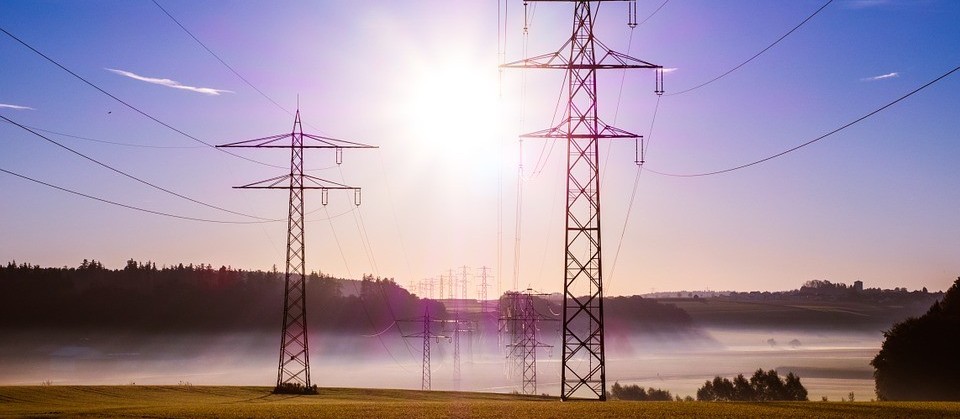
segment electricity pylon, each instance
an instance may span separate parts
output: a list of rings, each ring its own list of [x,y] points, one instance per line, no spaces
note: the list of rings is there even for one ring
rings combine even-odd
[[[431,318],[428,304],[423,316],[419,318],[410,320],[402,320],[400,321],[409,322],[416,321],[422,323],[422,331],[418,333],[403,335],[404,338],[422,338],[422,364],[421,389],[427,391],[431,390],[431,345],[430,340],[435,339],[438,343],[440,338],[447,338],[447,336],[432,333],[432,323],[441,323],[444,321]]]
[[[521,393],[531,395],[537,394],[537,371],[536,360],[537,348],[552,348],[552,346],[539,341],[537,331],[539,330],[538,323],[547,319],[535,311],[534,297],[541,294],[535,294],[533,290],[529,289],[523,292],[507,292],[505,296],[507,300],[507,309],[502,311],[501,321],[505,321],[510,331],[511,341],[509,345],[509,355],[513,360],[514,376],[519,369],[521,380]]]
[[[610,50],[594,36],[594,11],[590,1],[574,0],[524,0],[529,1],[568,1],[574,3],[574,22],[572,35],[558,51],[504,64],[502,68],[560,69],[567,72],[567,102],[563,118],[557,126],[522,135],[521,138],[564,139],[567,144],[567,200],[566,204],[563,326],[561,384],[561,399],[580,398],[606,400],[606,377],[605,370],[600,208],[599,139],[643,139],[639,135],[608,125],[598,117],[597,70],[614,69],[655,69],[655,93],[662,94],[663,67]]]
[[[481,312],[487,312],[488,289],[491,285],[487,282],[491,277],[487,272],[491,269],[485,266],[484,266],[480,268],[481,272],[480,277],[480,284],[477,285],[478,289],[478,298],[481,303]]]
[[[461,276],[460,280],[461,288],[461,299],[466,300],[469,298],[467,294],[468,286],[468,266],[465,265],[461,267]]]
[[[377,148],[370,145],[303,133],[299,109],[296,113],[292,132],[216,146],[227,148],[287,148],[291,150],[290,173],[265,180],[235,187],[239,189],[289,189],[289,202],[283,321],[279,363],[275,393],[316,393],[316,388],[311,385],[309,359],[308,331],[306,312],[306,283],[304,213],[304,191],[310,189],[320,189],[322,205],[328,204],[328,190],[354,190],[354,205],[360,205],[360,189],[308,175],[303,172],[304,149],[335,149],[336,164],[342,163],[342,150],[346,148]]]

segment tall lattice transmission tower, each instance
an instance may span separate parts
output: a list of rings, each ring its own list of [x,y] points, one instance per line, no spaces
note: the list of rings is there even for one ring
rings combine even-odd
[[[564,139],[567,146],[567,159],[563,325],[561,381],[561,399],[579,398],[605,400],[606,378],[605,370],[600,208],[599,139],[643,139],[639,135],[608,125],[599,118],[597,91],[597,71],[611,69],[655,69],[655,93],[662,94],[663,67],[610,50],[594,36],[595,9],[593,2],[578,0],[527,0],[523,2],[572,2],[574,7],[573,31],[566,43],[557,51],[501,65],[505,68],[557,69],[566,71],[567,103],[560,124],[543,130],[521,135],[522,138]],[[635,25],[635,0],[625,0],[630,2],[630,24]]]
[[[289,203],[283,317],[280,353],[275,393],[316,393],[316,387],[312,385],[310,374],[308,332],[306,310],[306,256],[304,214],[304,190],[320,189],[322,205],[328,204],[328,190],[354,190],[354,205],[360,205],[360,189],[335,182],[318,178],[304,173],[304,149],[335,149],[336,164],[342,163],[342,150],[348,148],[377,148],[370,145],[303,133],[299,108],[296,113],[292,132],[220,145],[216,147],[235,148],[290,148],[290,173],[237,187],[241,189],[283,189],[289,191]]]

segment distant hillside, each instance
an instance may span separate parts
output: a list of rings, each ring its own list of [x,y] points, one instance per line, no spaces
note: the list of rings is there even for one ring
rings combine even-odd
[[[888,329],[896,322],[923,314],[928,307],[943,296],[942,292],[930,293],[924,290],[910,292],[903,288],[888,290],[873,288],[864,289],[859,281],[853,286],[825,281],[810,281],[797,290],[777,292],[727,292],[713,298],[687,298],[685,292],[682,298],[662,298],[656,300],[674,304],[688,313],[697,325],[717,327],[742,328],[766,328],[879,331]]]

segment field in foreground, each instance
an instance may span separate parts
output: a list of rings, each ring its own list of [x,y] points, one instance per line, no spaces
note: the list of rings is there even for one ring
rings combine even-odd
[[[701,418],[706,417],[796,417],[829,418],[852,417],[889,418],[960,417],[960,403],[828,402],[754,403],[660,402],[561,402],[556,399],[499,394],[326,388],[317,396],[272,395],[269,388],[261,387],[153,386],[132,386],[54,386],[32,387],[20,386],[0,387],[0,417],[54,417],[58,416],[121,417],[321,417],[432,418],[465,417],[489,418],[512,417],[559,418],[574,417],[608,418],[639,417]]]

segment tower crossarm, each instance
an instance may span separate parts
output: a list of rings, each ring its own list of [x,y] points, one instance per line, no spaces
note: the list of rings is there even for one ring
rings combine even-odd
[[[345,140],[311,134],[301,133],[304,140],[302,144],[292,145],[289,141],[293,135],[300,135],[300,133],[286,133],[276,135],[253,139],[218,145],[215,147],[222,148],[291,148],[295,147],[310,148],[327,148],[331,149],[348,148],[380,148],[377,146],[371,145]]]
[[[520,137],[527,138],[552,139],[552,138],[565,139],[574,139],[581,138],[590,139],[594,138],[601,139],[632,139],[643,138],[643,136],[606,124],[600,121],[598,125],[600,128],[597,133],[581,132],[570,133],[569,129],[572,125],[569,120],[563,120],[557,125],[553,127],[520,135]]]
[[[326,190],[330,189],[337,190],[360,190],[360,188],[346,185],[305,174],[301,175],[305,183],[301,186],[290,186],[290,181],[291,175],[287,174],[264,180],[240,186],[234,187],[236,189],[317,189]]]

